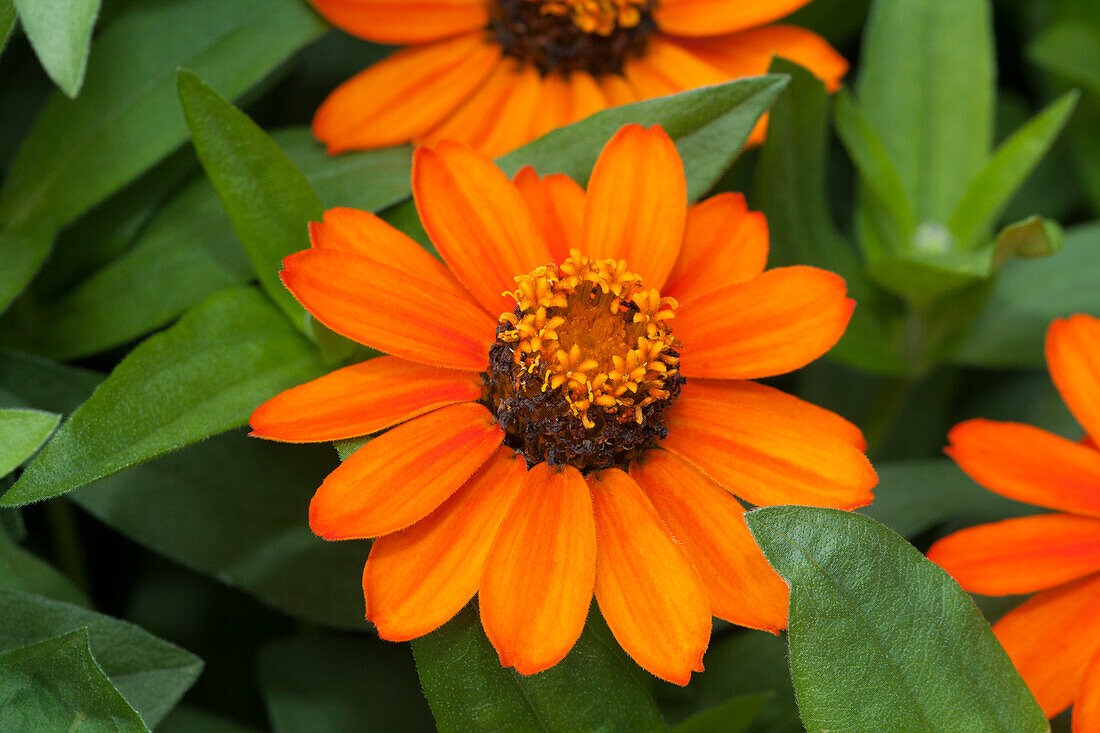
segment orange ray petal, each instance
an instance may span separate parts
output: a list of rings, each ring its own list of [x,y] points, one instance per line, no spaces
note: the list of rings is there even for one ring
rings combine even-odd
[[[772,568],[757,545],[744,518],[744,509],[737,500],[681,459],[664,450],[652,450],[631,466],[630,475],[643,489],[664,522],[687,551],[705,586],[713,615],[739,625],[777,633],[786,627],[789,590],[787,585]]]
[[[253,436],[287,442],[320,442],[344,439],[373,433],[450,404],[476,400],[482,395],[481,377],[473,372],[452,370],[423,365],[390,356],[381,356],[365,362],[346,367],[277,395],[256,409],[250,420]]]
[[[526,202],[531,215],[548,246],[553,262],[559,263],[569,256],[569,250],[582,248],[585,195],[584,189],[571,178],[563,174],[551,174],[540,178],[534,168],[526,166],[517,172],[514,182]]]
[[[520,674],[531,675],[553,666],[567,654],[581,634],[592,598],[596,568],[596,532],[590,495],[581,473],[569,465],[559,471],[542,462],[532,469],[502,523],[486,560],[479,592],[479,606],[485,631],[505,667],[514,667]]]
[[[733,78],[761,75],[767,72],[774,56],[781,57],[801,65],[822,80],[829,92],[836,91],[849,67],[848,62],[823,38],[809,30],[792,25],[773,25],[720,36],[708,34],[708,37],[675,40],[682,47]]]
[[[476,403],[464,403],[445,407],[402,424],[372,440],[355,452],[328,476],[314,495],[309,510],[310,527],[317,535],[330,540],[378,537],[404,528],[425,517],[443,503],[494,453],[503,440],[503,435],[486,407]]]
[[[638,94],[623,77],[617,74],[608,74],[599,78],[598,82],[609,107],[615,107],[633,103],[642,99]]]
[[[368,618],[377,628],[380,637],[392,641],[404,641],[427,634],[446,622],[465,606],[477,590],[485,561],[497,531],[514,497],[525,480],[526,463],[510,449],[501,447],[472,477],[434,512],[406,529],[380,537],[374,542],[364,570],[363,586]]]
[[[629,270],[641,275],[646,286],[659,289],[663,286],[680,250],[686,216],[686,182],[682,162],[673,142],[660,127],[646,128],[633,124],[622,127],[604,147],[594,167],[588,186],[584,223],[586,244],[584,253],[593,258],[626,259]]]
[[[964,529],[938,541],[928,550],[928,557],[943,567],[968,591],[985,595],[1004,595],[1028,593],[1053,587],[1082,577],[1100,570],[1100,518],[1056,513],[1011,519]]]
[[[994,625],[993,630],[1047,716],[1052,717],[1068,707],[1077,693],[1089,662],[1100,648],[1100,574],[1095,574],[1077,581],[1038,593],[1010,612]]]
[[[750,280],[761,274],[766,266],[769,241],[767,224],[764,215],[758,212],[749,212],[743,196],[736,193],[721,193],[688,208],[682,247],[662,294],[674,297],[682,304],[725,286]]]
[[[532,120],[530,135],[531,140],[537,138],[552,130],[570,123],[574,119],[572,114],[573,98],[569,82],[560,73],[551,73],[543,78],[539,97]]]
[[[593,114],[604,109],[608,106],[608,101],[601,87],[590,74],[583,72],[575,72],[569,76],[569,84],[571,96],[571,122],[582,120]]]
[[[659,446],[684,458],[727,490],[757,506],[792,504],[828,507],[850,510],[870,503],[877,477],[867,458],[846,439],[799,419],[749,406],[682,395],[666,412],[665,422],[669,432]]]
[[[489,23],[489,6],[483,0],[364,0],[310,0],[318,12],[339,28],[370,41],[397,44],[425,42],[483,28]]]
[[[1077,694],[1073,703],[1074,707],[1072,715],[1072,733],[1094,733],[1100,729],[1100,651],[1088,663]]]
[[[460,280],[492,314],[512,311],[515,302],[501,294],[515,288],[515,277],[552,262],[551,255],[530,214],[518,189],[490,159],[466,145],[444,140],[436,150],[421,148],[415,152],[412,177],[414,197],[424,226],[436,247]]]
[[[708,645],[711,626],[711,613],[703,583],[684,550],[671,535],[643,491],[627,474],[617,469],[609,469],[588,477],[595,512],[598,552],[595,592],[600,609],[609,627],[624,650],[642,667],[659,678],[684,686],[690,681],[691,671],[703,671],[702,657]]]
[[[840,438],[862,452],[866,450],[866,442],[860,428],[835,413],[777,389],[751,381],[739,380],[717,380],[691,379],[682,389],[681,395],[688,398],[713,400],[747,406],[782,416],[801,423],[809,429]]]
[[[372,213],[350,208],[335,208],[325,211],[323,223],[310,222],[310,235],[312,247],[346,252],[363,256],[439,287],[457,296],[468,298],[468,293],[443,262],[431,254],[409,237]]]
[[[470,298],[453,295],[428,282],[360,256],[338,251],[311,249],[291,255],[284,259],[283,283],[310,313],[331,329],[360,343],[409,360],[441,367],[481,372],[488,366],[488,348],[495,338],[496,323]]]
[[[948,434],[950,446],[944,450],[968,475],[985,488],[1016,500],[1063,511],[1100,516],[1100,451],[1029,425],[976,419],[957,424]]]
[[[662,0],[655,12],[655,18],[659,29],[667,33],[686,36],[710,36],[757,27],[784,17],[807,4],[811,0],[754,0],[750,2],[731,2],[727,0]]]
[[[315,115],[312,128],[314,136],[326,144],[329,153],[382,147],[408,142],[435,128],[479,88],[499,62],[500,47],[486,42],[480,32],[447,41],[404,49],[369,67],[340,86],[328,96]]]
[[[695,88],[724,82],[728,80],[728,75],[682,47],[665,38],[654,36],[650,40],[646,53],[636,58],[628,59],[624,65],[624,75],[640,98],[646,99],[668,95]]]
[[[1070,410],[1095,443],[1100,441],[1100,319],[1078,314],[1065,319],[1057,319],[1049,326],[1046,342],[1046,358],[1051,377],[1064,401]]]
[[[772,269],[749,281],[725,287],[682,305],[676,312],[674,331],[683,344],[681,372],[688,378],[753,379],[783,374],[804,366],[826,353],[843,334],[855,305],[846,295],[846,286],[842,277],[814,267],[796,266]]]

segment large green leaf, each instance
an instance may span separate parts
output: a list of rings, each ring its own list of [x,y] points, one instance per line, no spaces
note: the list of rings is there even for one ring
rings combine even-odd
[[[359,580],[369,547],[360,542],[326,542],[313,535],[308,526],[309,499],[336,461],[329,446],[283,446],[236,433],[219,436],[96,483],[70,495],[71,500],[125,536],[172,559],[247,592],[283,612],[318,623],[356,630],[365,629],[362,589]]]
[[[17,15],[11,0],[0,0],[0,53],[2,53],[10,36],[14,29],[17,19]]]
[[[526,677],[501,666],[498,656],[483,631],[473,603],[443,627],[412,642],[421,682],[440,731],[549,731],[610,730],[652,731],[666,728],[651,698],[651,680],[624,655],[600,618],[593,612],[577,644],[564,660],[543,673]]]
[[[0,409],[0,477],[7,475],[29,458],[51,435],[59,422],[60,416],[52,413],[35,410],[21,409]]]
[[[187,651],[160,639],[132,624],[105,616],[83,608],[24,593],[0,590],[0,616],[6,621],[0,627],[0,651],[6,651],[85,627],[90,638],[91,652],[112,683],[151,728],[162,719],[197,678],[202,668],[202,661]]]
[[[179,97],[197,154],[223,205],[265,291],[299,329],[305,330],[304,309],[283,285],[279,277],[284,256],[308,248],[308,223],[322,219],[324,207],[305,177],[262,129],[194,74],[181,70],[178,76]]]
[[[789,630],[791,673],[803,721],[808,730],[980,731],[1047,732],[1048,721],[970,597],[942,570],[889,529],[865,516],[836,510],[794,506],[762,508],[747,514],[749,526],[770,562],[791,586]]]
[[[36,594],[68,603],[87,605],[87,600],[79,589],[66,577],[53,567],[32,553],[20,547],[4,532],[0,530],[0,589]]]
[[[310,344],[297,334],[258,290],[246,287],[213,296],[168,330],[153,336],[132,351],[90,397],[63,425],[1,500],[0,505],[14,506],[50,498],[210,436],[244,424],[253,409],[275,393],[319,375],[322,370],[317,353]]]
[[[149,731],[140,716],[112,684],[90,652],[88,630],[83,628],[53,638],[27,645],[0,655],[0,698],[5,702],[0,708],[0,729],[15,731],[68,731],[72,733],[127,733]]]
[[[48,220],[27,224],[18,229],[5,229],[0,225],[0,313],[2,313],[28,284],[52,246],[57,231]]]
[[[357,733],[361,731],[434,731],[431,713],[420,691],[413,662],[407,645],[389,643],[375,639],[312,635],[308,637],[295,637],[270,644],[259,651],[258,678],[274,733]]]
[[[100,0],[14,0],[14,4],[27,37],[46,72],[68,97],[76,97],[83,82],[92,33],[100,6]]]

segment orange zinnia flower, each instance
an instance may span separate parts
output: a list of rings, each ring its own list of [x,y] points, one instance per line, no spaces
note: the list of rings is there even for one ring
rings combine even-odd
[[[332,153],[411,142],[432,145],[445,138],[465,142],[492,156],[500,155],[552,130],[607,108],[766,72],[774,54],[808,67],[834,91],[847,70],[848,62],[815,33],[790,25],[763,26],[807,4],[810,0],[312,0],[317,9],[336,26],[370,41],[411,45],[357,75],[334,91],[317,112],[312,130]],[[749,141],[760,142],[764,129],[762,120]]]
[[[596,163],[587,192],[563,174],[541,177],[528,167],[510,181],[488,157],[459,142],[415,152],[412,187],[421,220],[446,265],[371,213],[336,208],[311,229],[313,249],[287,257],[282,282],[313,315],[336,332],[389,354],[335,372],[270,399],[251,418],[255,436],[293,442],[331,441],[390,429],[355,452],[323,482],[310,504],[310,528],[326,539],[376,538],[362,576],[368,616],[384,639],[405,640],[431,632],[478,595],[483,625],[503,664],[530,675],[562,660],[582,632],[593,594],[615,638],[642,667],[664,679],[685,685],[708,644],[712,615],[746,626],[776,631],[786,626],[787,587],[769,566],[750,534],[735,494],[757,505],[796,503],[852,508],[868,503],[876,480],[859,430],[838,416],[773,388],[743,380],[786,373],[819,357],[839,339],[854,308],[841,277],[809,266],[765,270],[766,222],[736,194],[723,194],[688,208],[684,173],[676,148],[662,129],[626,126],[610,140]]]
[[[1047,332],[1046,358],[1050,375],[1063,400],[1089,437],[1078,443],[1025,424],[971,420],[958,425],[950,432],[947,452],[964,471],[988,489],[1013,499],[1054,509],[1055,513],[1006,520],[963,530],[941,540],[930,549],[928,557],[942,566],[967,590],[989,596],[1040,592],[1003,617],[993,629],[1049,718],[1074,704],[1073,731],[1100,731],[1100,449],[1100,319],[1079,315],[1053,322]]]

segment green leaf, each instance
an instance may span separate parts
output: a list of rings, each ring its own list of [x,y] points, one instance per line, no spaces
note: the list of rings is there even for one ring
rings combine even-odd
[[[283,285],[279,277],[284,257],[309,247],[308,222],[322,219],[324,207],[304,176],[260,127],[192,73],[182,70],[178,74],[179,96],[196,151],[225,208],[263,288],[300,331],[306,332],[303,308]]]
[[[0,349],[0,406],[11,407],[37,408],[59,413],[69,413],[88,397],[103,378],[101,374],[88,370],[61,364],[34,356]]]
[[[0,409],[0,478],[13,471],[36,452],[54,431],[60,419],[59,415],[35,410],[17,409]]]
[[[0,656],[0,698],[6,702],[0,709],[0,729],[16,731],[76,731],[94,733],[148,731],[140,716],[114,687],[92,655],[89,646],[88,630],[82,628],[63,635],[16,649]]]
[[[1053,255],[1061,249],[1064,241],[1064,233],[1060,225],[1053,221],[1037,216],[1032,216],[1007,226],[994,239],[993,268],[998,271],[1011,257],[1035,258]]]
[[[157,733],[259,733],[255,729],[199,709],[181,705],[174,709],[162,722],[157,728]]]
[[[650,679],[623,654],[602,621],[592,612],[581,638],[564,660],[545,672],[527,678],[504,666],[482,630],[477,611],[472,603],[443,627],[412,642],[421,682],[440,731],[551,731],[608,730],[659,731],[666,728],[651,698]]]
[[[75,98],[83,83],[93,28],[100,9],[100,0],[13,0],[24,30],[41,64],[48,74],[67,96]]]
[[[747,731],[762,708],[772,696],[768,694],[755,694],[735,697],[713,707],[698,713],[673,727],[673,733],[740,733]]]
[[[29,594],[0,590],[0,616],[6,620],[0,628],[0,651],[5,651],[86,627],[90,642],[91,652],[112,683],[151,728],[162,719],[197,678],[202,668],[202,661],[190,653],[152,635],[135,625],[68,604],[50,600]]]
[[[11,0],[0,0],[0,53],[2,53],[11,34],[14,30],[17,18],[16,12]]]
[[[202,439],[246,423],[252,410],[277,392],[320,375],[322,368],[313,346],[296,334],[259,291],[248,287],[213,296],[166,331],[153,336],[134,349],[61,428],[27,468],[17,483],[0,500],[1,506],[15,506],[51,498]]]
[[[946,222],[969,184],[985,165],[992,142],[994,115],[995,67],[991,15],[988,0],[883,0],[873,3],[865,30],[857,90],[861,109],[899,174],[919,221]]]
[[[274,733],[330,733],[334,731],[434,731],[431,713],[420,691],[409,647],[373,639],[315,635],[286,639],[261,648],[258,661],[258,678]]]
[[[1100,31],[1084,22],[1064,20],[1049,26],[1027,46],[1027,55],[1036,64],[1076,84],[1082,85],[1093,94],[1100,95]]]
[[[1048,721],[970,597],[941,569],[890,530],[866,516],[829,509],[785,506],[759,509],[747,514],[749,526],[770,562],[791,586],[789,630],[791,672],[803,722],[808,730],[989,731],[1048,731]]]
[[[184,565],[244,591],[284,613],[318,623],[353,630],[364,630],[362,589],[358,581],[368,549],[366,542],[327,542],[313,535],[308,526],[308,508],[311,496],[336,463],[328,446],[283,446],[235,432],[213,438],[96,483],[70,495],[70,499],[104,523],[134,541]]]
[[[954,347],[951,358],[957,364],[1004,368],[1013,367],[1044,368],[1043,347],[1046,329],[1054,318],[1080,313],[1100,314],[1100,295],[1096,273],[1100,271],[1100,223],[1093,223],[1067,229],[1062,250],[1053,256],[1031,260],[1014,259],[1008,262],[995,280],[991,293],[981,313]]]
[[[0,589],[41,595],[52,599],[83,606],[88,605],[88,601],[80,590],[65,576],[56,569],[32,553],[20,547],[8,536],[7,532],[0,531]]]
[[[1000,146],[981,172],[972,180],[966,192],[956,206],[948,225],[964,249],[973,249],[985,243],[1000,214],[1016,191],[1050,148],[1073,112],[1080,94],[1075,90],[1065,94],[1025,124]]]
[[[0,229],[0,314],[4,311],[19,294],[24,290],[51,249],[57,231],[50,222],[43,221],[35,224],[29,224],[21,229]]]

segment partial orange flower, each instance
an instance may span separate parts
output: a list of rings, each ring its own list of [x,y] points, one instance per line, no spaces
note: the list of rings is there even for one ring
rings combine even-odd
[[[541,177],[528,167],[509,180],[486,155],[455,141],[416,150],[412,187],[420,217],[443,262],[369,212],[333,208],[312,229],[312,249],[287,257],[282,280],[319,321],[351,339],[388,353],[280,394],[256,410],[251,421],[255,436],[291,442],[330,441],[382,431],[327,477],[310,504],[310,527],[326,539],[376,538],[362,575],[367,617],[385,640],[406,640],[428,633],[450,619],[477,594],[482,623],[503,664],[527,675],[546,669],[565,657],[582,631],[593,595],[615,638],[640,665],[662,679],[686,685],[708,645],[712,616],[774,633],[786,626],[787,586],[771,569],[749,532],[737,496],[757,505],[800,503],[849,509],[867,504],[877,479],[866,457],[861,431],[837,415],[752,380],[789,372],[821,356],[840,338],[854,308],[841,277],[809,266],[764,270],[767,251],[766,221],[737,194],[723,194],[688,208],[684,172],[676,148],[662,129],[627,126],[610,140],[595,165],[587,191],[562,174]]]
[[[834,91],[847,70],[848,62],[815,33],[790,25],[767,25],[810,2],[803,0],[312,0],[318,11],[339,28],[367,40],[409,46],[365,70],[335,90],[317,111],[312,130],[332,153],[412,142],[430,146],[445,138],[465,142],[490,155],[497,156],[557,128],[607,108],[766,72],[774,54],[806,66]],[[759,122],[749,142],[762,141],[765,122]]]
[[[964,422],[950,431],[947,452],[972,478],[990,490],[1013,499],[1053,509],[1053,513],[1007,520],[962,530],[935,543],[927,555],[953,575],[964,589],[989,596],[1039,592],[1002,618],[993,629],[1049,718],[1074,705],[1073,730],[1078,733],[1100,731],[1100,449],[1100,319],[1081,314],[1054,321],[1047,332],[1046,359],[1050,374],[1059,394],[1089,436],[1077,443],[1025,424],[974,420]]]

